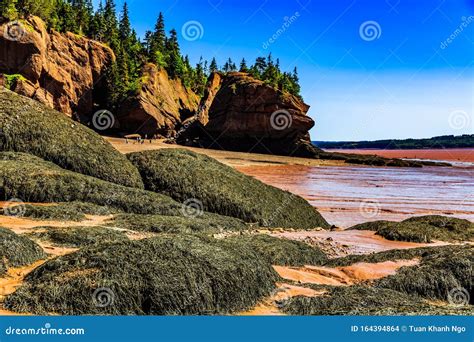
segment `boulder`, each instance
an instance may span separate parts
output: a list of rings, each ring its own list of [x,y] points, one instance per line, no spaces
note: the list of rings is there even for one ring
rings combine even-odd
[[[48,31],[44,23],[39,17],[30,16],[25,20],[3,23],[0,27],[0,73],[11,75],[16,73],[21,75],[25,78],[19,79],[11,85],[11,90],[39,101],[70,116],[79,113],[91,113],[94,107],[94,103],[103,91],[103,75],[115,58],[113,51],[108,47],[96,41],[71,33],[60,33],[53,30]],[[17,33],[13,36],[7,32],[12,29],[12,25],[16,25]]]
[[[174,136],[182,121],[194,115],[197,109],[199,102],[199,97],[191,90],[186,88],[179,79],[170,79],[165,69],[158,69],[154,64],[148,63],[143,69],[143,74],[141,78],[141,85],[138,94],[126,100],[121,106],[118,113],[118,119],[121,131],[128,133],[136,133],[149,136],[160,135],[167,137]]]
[[[162,149],[158,150],[133,153],[128,155],[129,159],[138,169],[142,176],[146,189],[167,195],[178,201],[197,208],[222,215],[238,218],[250,223],[256,223],[262,226],[271,227],[285,227],[305,229],[310,229],[318,227],[329,228],[329,224],[308,202],[298,196],[263,183],[207,156],[180,149]]]
[[[0,88],[0,151],[12,151],[29,153],[54,163],[66,169],[122,185],[143,188],[143,183],[137,170],[127,159],[98,134],[90,129],[72,120],[60,113],[26,97],[14,93],[4,88]]]
[[[195,235],[171,234],[161,234],[154,238],[90,246],[71,254],[52,259],[29,274],[20,288],[6,300],[5,307],[10,310],[40,314],[85,315],[180,315],[227,314],[250,309],[274,290],[278,276],[269,263],[262,259],[251,249],[240,246],[234,247],[219,240]]]
[[[307,114],[309,107],[300,98],[274,88],[262,81],[256,79],[246,73],[232,72],[225,75],[218,73],[211,74],[195,120],[176,140],[181,144],[220,149],[285,155],[314,157],[319,150],[310,144],[309,130],[314,126],[314,122]]]

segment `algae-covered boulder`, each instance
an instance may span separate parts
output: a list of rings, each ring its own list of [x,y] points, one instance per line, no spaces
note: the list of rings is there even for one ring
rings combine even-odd
[[[139,173],[122,154],[117,151],[98,134],[86,127],[72,120],[64,115],[37,102],[0,87],[0,151],[13,151],[29,153],[56,164],[63,168],[126,186],[144,188]]]
[[[238,219],[202,211],[194,212],[184,205],[165,195],[149,191],[119,185],[63,169],[54,164],[28,154],[9,152],[0,152],[0,198],[18,198],[25,202],[67,202],[71,201],[92,203],[97,205],[59,203],[58,208],[52,207],[32,210],[29,205],[23,205],[22,212],[28,215],[42,218],[63,219],[79,219],[83,216],[80,212],[96,214],[107,214],[121,211],[128,213],[150,215],[165,215],[157,221],[166,226],[168,217],[170,219],[169,227],[164,227],[162,231],[172,230],[174,224],[182,223],[192,227],[198,225],[203,229],[207,226],[220,230],[231,229],[245,229],[246,225]],[[143,230],[154,231],[143,226],[148,224],[142,220]],[[78,215],[72,214],[70,210],[78,210]],[[173,219],[174,216],[183,218],[181,220]]]
[[[464,219],[435,215],[426,215],[428,216],[412,217],[401,222],[385,221],[376,221],[359,224],[348,229],[367,230],[376,231],[378,235],[390,240],[418,242],[432,242],[432,240],[451,241],[474,241],[474,223]]]
[[[396,274],[374,281],[374,285],[381,288],[387,288],[410,294],[415,294],[430,299],[438,299],[447,300],[450,292],[460,289],[465,293],[471,293],[465,297],[472,302],[474,298],[474,287],[472,282],[474,262],[474,246],[468,245],[453,245],[396,250],[392,250],[364,255],[354,255],[328,260],[326,267],[345,266],[360,262],[374,263],[392,260],[404,260],[419,259],[419,263],[413,266],[400,268]]]
[[[78,201],[89,202],[101,205],[107,205],[128,212],[151,214],[180,215],[182,205],[167,196],[139,189],[126,187],[63,169],[54,164],[28,154],[9,152],[2,152],[0,156],[0,198],[17,198],[27,202],[61,202]]]
[[[458,295],[465,297],[465,301],[474,304],[474,287],[473,280],[474,258],[474,245],[446,246],[426,249],[422,256],[419,264],[411,267],[403,267],[394,275],[375,281],[376,286],[386,288],[392,289],[410,294],[416,294],[431,299],[449,300],[450,296],[454,297]]]
[[[31,234],[33,237],[42,241],[48,241],[58,246],[71,247],[75,248],[87,246],[95,244],[101,244],[113,242],[127,241],[128,239],[124,231],[105,227],[93,226],[95,227],[43,227],[38,229],[42,230]]]
[[[163,234],[158,237],[136,241],[131,241],[87,247],[71,254],[53,259],[35,270],[27,276],[23,286],[6,299],[5,306],[11,310],[38,314],[51,313],[70,315],[90,314],[147,315],[226,314],[250,308],[274,289],[277,276],[270,265],[248,248],[234,248],[214,239],[189,235],[169,235]]]
[[[244,222],[238,219],[221,215],[210,213],[203,213],[197,217],[175,216],[153,215],[133,214],[125,213],[116,215],[105,224],[110,226],[137,231],[155,233],[218,233],[225,230],[238,231],[243,231],[249,229],[248,225]]]
[[[4,275],[9,267],[15,267],[24,266],[45,258],[46,256],[41,247],[31,240],[23,236],[18,235],[6,228],[0,227],[0,275]]]
[[[129,154],[129,160],[140,170],[146,189],[169,195],[179,202],[194,201],[199,201],[205,210],[223,215],[236,217],[248,222],[254,222],[264,226],[273,227],[288,227],[308,229],[318,227],[330,227],[324,218],[306,201],[301,197],[265,184],[209,157],[186,150],[176,149],[163,149]]]
[[[106,206],[102,206],[90,203],[74,201],[73,202],[51,203],[47,205],[41,204],[30,204],[18,203],[18,205],[21,209],[22,217],[26,217],[43,220],[83,221],[87,219],[86,215],[108,215],[121,212],[117,209],[111,208]],[[5,215],[8,210],[14,210],[15,207],[15,203],[11,203],[8,207],[2,208],[0,206],[0,215]]]
[[[466,306],[462,307],[455,307],[443,305],[438,306],[431,304],[417,296],[388,289],[371,287],[362,285],[357,285],[346,287],[328,287],[324,295],[313,297],[296,296],[282,304],[283,311],[291,315],[465,315],[472,314],[471,308]]]
[[[327,256],[318,248],[310,246],[300,241],[297,241],[274,237],[262,234],[260,235],[250,235],[236,236],[225,239],[226,242],[236,246],[237,247],[250,248],[260,255],[263,258],[273,265],[292,266],[315,265],[322,265],[328,260]]]

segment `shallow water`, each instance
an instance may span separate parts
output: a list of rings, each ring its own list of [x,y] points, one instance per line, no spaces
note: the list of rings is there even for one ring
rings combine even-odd
[[[319,210],[329,223],[342,227],[346,227],[363,222],[378,220],[402,220],[415,215],[439,214],[464,218],[474,221],[474,168],[470,167],[459,168],[455,167],[393,168],[381,168],[357,166],[313,167],[297,165],[265,166],[240,167],[239,170],[264,182],[300,195],[306,199]]]

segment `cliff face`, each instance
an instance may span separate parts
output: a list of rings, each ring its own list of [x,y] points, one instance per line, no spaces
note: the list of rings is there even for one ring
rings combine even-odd
[[[76,113],[89,113],[93,111],[93,105],[96,98],[100,97],[103,86],[103,76],[107,68],[115,58],[111,49],[101,43],[70,33],[61,34],[53,30],[48,32],[42,20],[31,15],[28,19],[19,23],[15,35],[10,34],[7,30],[12,29],[7,22],[0,26],[0,73],[7,74],[19,74],[23,76],[10,85],[11,90],[34,99],[70,116]]]
[[[118,114],[118,120],[120,125],[120,129],[129,133],[137,133],[150,136],[157,134],[168,137],[172,137],[176,134],[176,130],[181,122],[193,115],[197,109],[199,102],[199,98],[195,93],[183,86],[179,79],[175,80],[169,79],[167,72],[163,69],[159,69],[153,64],[147,64],[143,70],[140,89],[137,95],[127,100],[121,107]]]
[[[299,156],[314,156],[317,150],[311,145],[308,132],[314,125],[314,121],[306,115],[309,106],[295,96],[280,91],[244,73],[235,72],[223,76],[217,72],[211,75],[194,122],[178,138],[178,142],[182,144],[233,150]]]

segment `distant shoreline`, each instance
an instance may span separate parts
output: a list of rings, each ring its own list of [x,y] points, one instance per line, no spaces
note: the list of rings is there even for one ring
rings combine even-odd
[[[318,147],[324,149],[343,149],[347,150],[358,149],[372,149],[395,150],[436,149],[445,149],[474,148],[474,135],[465,134],[457,136],[452,135],[438,136],[430,138],[418,139],[387,139],[371,141],[312,141],[313,144]]]
[[[383,157],[390,158],[415,159],[442,161],[470,163],[474,163],[474,148],[429,149],[375,149],[362,148],[358,149],[324,149],[325,151],[358,154],[372,154]]]

